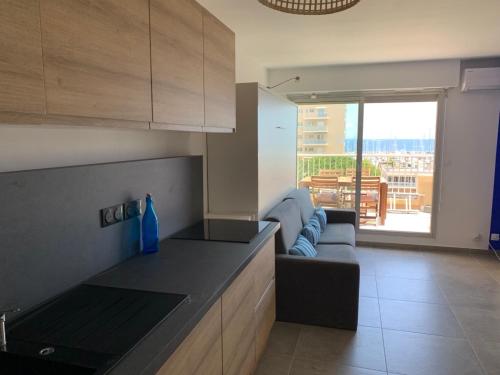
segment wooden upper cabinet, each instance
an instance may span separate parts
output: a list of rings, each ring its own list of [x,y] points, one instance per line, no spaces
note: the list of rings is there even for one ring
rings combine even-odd
[[[236,128],[236,98],[235,75],[235,34],[216,18],[207,12],[204,12],[204,46],[205,96],[205,126],[210,127],[227,128],[232,129]]]
[[[39,0],[0,0],[0,111],[31,113],[41,114],[45,112],[45,96],[43,82],[43,71],[42,52],[40,34]]]
[[[151,99],[150,50],[149,25],[149,0],[42,0],[41,5],[41,26],[48,114],[54,114],[141,121],[150,121],[152,116]]]
[[[153,117],[154,122],[178,125],[204,126],[203,56],[203,16],[202,9],[194,0],[151,0],[151,50]]]

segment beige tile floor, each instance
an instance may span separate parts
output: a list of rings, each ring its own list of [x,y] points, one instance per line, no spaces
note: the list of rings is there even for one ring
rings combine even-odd
[[[500,375],[500,261],[490,255],[480,255],[358,248],[357,252],[361,267],[359,327],[357,332],[280,322],[276,322],[264,355],[257,369],[257,375],[393,375],[397,374],[418,375]]]

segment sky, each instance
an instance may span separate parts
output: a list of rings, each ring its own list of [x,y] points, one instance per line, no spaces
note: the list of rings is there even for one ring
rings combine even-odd
[[[437,107],[437,102],[416,102],[412,103],[367,103],[364,107],[364,139],[434,139],[436,131]],[[358,110],[358,104],[347,105],[345,118],[346,122],[345,134],[347,139],[352,139],[357,138]]]

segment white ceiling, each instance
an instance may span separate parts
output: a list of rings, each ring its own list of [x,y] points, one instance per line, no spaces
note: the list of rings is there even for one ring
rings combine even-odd
[[[301,16],[285,14],[264,7],[256,0],[198,0],[207,8],[233,29],[237,36],[237,52],[239,60],[249,59],[267,68],[276,67],[366,63],[492,56],[500,56],[500,0],[364,0],[348,11],[326,16]]]

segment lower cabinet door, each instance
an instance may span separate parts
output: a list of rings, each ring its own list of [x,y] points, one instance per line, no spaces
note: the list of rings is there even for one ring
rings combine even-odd
[[[222,375],[222,343],[221,320],[221,300],[219,299],[210,309],[203,318],[162,367],[156,375]]]
[[[254,373],[256,361],[255,350],[255,313],[254,274],[252,264],[242,272],[222,296],[222,335],[223,357],[223,375],[248,375]]]
[[[263,296],[255,310],[256,320],[256,357],[258,363],[262,355],[265,350],[268,339],[276,318],[276,304],[275,283],[274,278],[269,284]]]
[[[262,298],[275,274],[275,242],[273,237],[267,242],[256,256],[252,262],[255,270],[254,280],[255,286],[255,306],[257,306]]]

